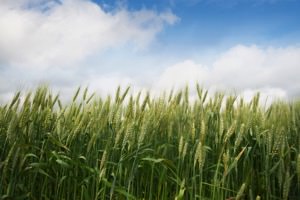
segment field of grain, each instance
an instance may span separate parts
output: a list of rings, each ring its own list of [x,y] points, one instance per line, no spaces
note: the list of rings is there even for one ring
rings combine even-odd
[[[300,195],[300,102],[275,102],[267,108],[259,104],[259,95],[255,96],[250,103],[246,103],[241,99],[231,96],[225,98],[220,92],[209,98],[206,91],[197,86],[198,97],[197,101],[190,101],[188,88],[178,92],[170,92],[160,97],[139,94],[132,96],[128,93],[129,88],[117,89],[115,96],[103,98],[91,95],[86,89],[78,90],[68,103],[61,103],[59,96],[53,94],[45,87],[41,87],[32,93],[17,93],[11,102],[0,106],[0,199],[60,199],[64,200],[115,199],[143,199],[147,200],[182,199],[247,199],[251,200],[268,199],[297,199]]]

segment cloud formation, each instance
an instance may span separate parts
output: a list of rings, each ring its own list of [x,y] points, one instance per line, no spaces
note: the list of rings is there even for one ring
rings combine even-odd
[[[183,88],[186,84],[192,87],[198,82],[208,88],[227,91],[233,91],[239,94],[243,94],[247,97],[252,96],[255,92],[259,91],[263,93],[263,96],[271,98],[292,98],[300,95],[300,81],[299,77],[300,71],[300,48],[295,47],[277,48],[272,47],[264,48],[253,45],[253,46],[238,45],[223,53],[209,66],[205,66],[192,60],[187,60],[176,64],[165,69],[160,78],[156,83],[155,88],[162,88],[166,89],[175,88]]]
[[[85,59],[90,55],[96,52],[100,52],[108,48],[118,47],[127,43],[132,43],[137,48],[143,48],[148,45],[163,28],[167,24],[173,24],[179,19],[170,11],[159,13],[149,10],[143,10],[131,12],[123,8],[108,12],[104,11],[99,5],[87,0],[64,0],[60,1],[32,0],[19,0],[13,1],[7,0],[3,0],[0,4],[0,65],[10,66],[38,68],[44,68],[66,66],[71,66]]]
[[[161,66],[165,68],[159,73],[151,68],[151,63],[136,60],[129,62],[121,59],[135,59],[119,56],[120,60],[115,68],[104,72],[103,68],[87,67],[90,56],[104,56],[103,51],[110,49],[122,49],[118,52],[122,54],[126,49],[119,48],[129,44],[135,48],[143,48],[152,43],[165,26],[174,24],[178,19],[171,11],[159,12],[149,10],[129,11],[125,8],[121,8],[110,11],[106,11],[96,4],[88,0],[65,0],[61,1],[37,0],[2,0],[0,6],[0,102],[8,100],[18,88],[22,90],[32,88],[41,83],[47,83],[56,91],[61,91],[61,94],[71,95],[78,85],[89,86],[91,91],[97,91],[101,96],[114,92],[118,85],[126,86],[131,85],[137,90],[145,88],[157,93],[174,88],[183,88],[186,84],[193,88],[197,82],[212,91],[219,90],[231,91],[249,98],[259,90],[264,98],[292,98],[300,96],[300,82],[298,76],[300,72],[300,48],[296,46],[278,47],[268,47],[237,45],[221,53],[210,64],[204,64],[200,61],[191,58],[169,65]],[[129,70],[131,62],[139,65],[139,71],[151,71],[151,75],[146,76],[146,72],[141,76],[138,71],[134,74]],[[165,63],[163,57],[151,52],[150,58],[158,61],[153,63]],[[116,59],[113,53],[108,59]],[[102,65],[98,61],[92,65]],[[125,67],[125,70],[120,70],[120,67]]]
[[[192,97],[197,82],[211,92],[218,91],[223,91],[236,94],[240,94],[249,100],[256,92],[260,92],[262,97],[263,103],[267,99],[271,101],[275,99],[292,99],[300,96],[300,80],[298,76],[300,73],[300,47],[294,47],[277,48],[271,47],[265,48],[253,45],[251,46],[237,45],[218,55],[212,63],[205,65],[192,59],[183,61],[170,66],[166,66],[161,73],[155,73],[150,76],[141,78],[130,74],[123,74],[117,71],[113,71],[108,74],[99,73],[94,71],[82,73],[82,70],[64,69],[47,69],[46,73],[34,70],[35,71],[24,69],[18,72],[8,70],[2,73],[2,80],[0,80],[0,96],[3,101],[8,100],[12,96],[16,89],[25,89],[32,88],[40,83],[44,79],[49,84],[54,91],[60,91],[63,96],[71,96],[78,85],[89,86],[90,91],[96,91],[99,95],[104,96],[108,94],[113,94],[119,85],[123,87],[132,86],[135,91],[142,89],[150,90],[156,94],[160,94],[164,91],[172,89],[182,89],[187,85],[191,87]],[[28,76],[25,79],[23,76],[26,72]],[[145,64],[144,68],[150,67]]]

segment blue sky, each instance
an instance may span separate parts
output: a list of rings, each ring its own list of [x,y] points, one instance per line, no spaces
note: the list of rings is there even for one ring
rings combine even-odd
[[[173,13],[180,18],[180,22],[173,26],[166,28],[160,36],[160,40],[167,45],[189,46],[193,48],[209,47],[217,45],[233,45],[236,43],[247,43],[245,44],[259,43],[263,45],[285,45],[291,43],[299,43],[300,33],[300,1],[294,0],[225,0],[176,0],[172,1],[150,0],[107,1],[103,0],[94,0],[101,5],[108,5],[112,8],[116,8],[119,4],[124,5],[130,10],[151,9],[159,11],[172,10]]]
[[[300,96],[300,83],[297,76],[300,72],[300,0],[120,0],[116,1],[106,0],[1,0],[0,5],[0,70],[0,99],[4,101],[10,98],[17,89],[30,89],[41,83],[47,83],[52,88],[65,94],[72,93],[78,85],[87,85],[101,95],[113,92],[119,84],[133,86],[136,90],[145,89],[158,93],[171,88],[180,88],[187,84],[193,87],[196,81],[212,91],[219,90],[234,91],[245,96],[251,96],[257,91],[261,91],[265,97],[290,99]]]

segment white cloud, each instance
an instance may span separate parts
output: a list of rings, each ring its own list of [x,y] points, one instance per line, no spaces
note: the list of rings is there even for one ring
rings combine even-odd
[[[286,100],[287,98],[287,93],[285,90],[278,88],[261,88],[257,89],[247,89],[242,91],[241,96],[248,102],[252,99],[254,95],[256,95],[259,91],[260,95],[260,99],[262,104],[264,104],[268,105],[275,100],[282,100],[282,99]]]
[[[262,104],[268,98],[268,103],[275,99],[292,99],[300,96],[300,80],[298,77],[300,73],[300,47],[294,47],[277,48],[271,47],[266,48],[255,46],[251,46],[237,45],[220,54],[216,58],[212,63],[204,65],[191,59],[183,61],[167,67],[160,73],[154,73],[147,77],[145,73],[142,77],[136,77],[140,74],[135,74],[113,71],[106,73],[102,73],[96,70],[88,71],[83,70],[49,68],[41,71],[24,69],[16,71],[12,70],[1,71],[0,88],[0,96],[3,101],[9,99],[14,92],[18,89],[24,89],[33,88],[40,83],[44,81],[49,83],[50,87],[56,91],[60,91],[63,96],[70,96],[78,86],[89,86],[90,91],[96,91],[99,95],[104,96],[108,94],[113,94],[119,85],[123,87],[132,86],[136,91],[142,89],[150,89],[153,94],[160,94],[166,90],[184,88],[187,84],[192,92],[191,97],[195,96],[195,84],[198,82],[212,93],[217,90],[224,91],[228,93],[241,94],[248,101],[257,91],[261,92]],[[145,69],[149,66],[145,63],[141,67]]]
[[[182,88],[187,84],[192,85],[198,82],[204,86],[213,90],[224,90],[228,92],[234,91],[238,93],[243,94],[247,97],[252,96],[255,92],[260,91],[263,97],[270,97],[268,99],[294,97],[299,95],[300,87],[300,81],[299,77],[300,71],[300,48],[293,47],[279,48],[275,48],[271,47],[267,48],[261,48],[255,45],[251,46],[238,45],[223,53],[213,62],[211,66],[206,67],[192,60],[188,60],[174,65],[165,69],[155,86],[158,89],[168,89],[173,86],[176,88]]]
[[[196,64],[194,61],[190,60],[186,60],[184,61],[176,64],[170,67],[166,68],[162,74],[161,75],[158,81],[154,84],[154,88],[157,90],[158,89],[164,89],[168,90],[174,88],[174,89],[178,89],[182,88],[186,85],[191,86],[189,87],[194,87],[196,82],[204,83],[206,82],[209,75],[209,69],[206,68],[208,67],[203,66],[200,64]]]
[[[15,1],[3,0],[0,4],[0,64],[8,66],[28,67],[37,68],[47,68],[55,66],[71,66],[85,59],[92,54],[110,48],[116,47],[128,43],[133,43],[136,48],[143,48],[148,45],[163,28],[165,24],[173,24],[179,19],[170,11],[159,13],[148,10],[143,10],[132,12],[121,8],[117,10],[109,12],[105,12],[99,5],[87,0],[62,0],[59,4],[57,1],[35,0],[19,0]]]
[[[213,91],[218,89],[236,92],[243,95],[248,99],[257,91],[261,91],[263,98],[292,98],[300,95],[300,48],[291,46],[282,48],[238,45],[222,53],[210,64],[204,65],[200,62],[190,59],[166,67],[161,74],[154,74],[150,77],[134,77],[134,75],[111,72],[110,74],[100,74],[101,70],[94,69],[86,70],[85,66],[77,63],[86,59],[92,54],[101,52],[109,48],[117,48],[125,44],[132,44],[136,48],[143,48],[153,41],[158,33],[163,29],[166,24],[173,24],[179,19],[170,11],[159,13],[149,10],[143,10],[131,12],[123,8],[109,12],[105,11],[95,3],[87,0],[63,0],[61,4],[56,1],[38,0],[2,0],[0,5],[0,101],[6,100],[18,89],[31,88],[42,82],[49,82],[51,88],[68,94],[80,85],[90,85],[90,90],[105,94],[114,92],[118,85],[133,85],[136,89],[149,88],[156,93],[173,88],[183,88],[186,84],[193,88],[197,82]],[[145,69],[152,66],[146,62],[140,62],[141,68]],[[80,65],[82,68],[72,69],[66,67]]]
[[[118,87],[119,86],[125,87],[132,86],[136,86],[138,85],[135,80],[129,77],[120,75],[121,74],[108,74],[110,75],[96,76],[91,76],[84,84],[84,85],[88,85],[88,89],[89,87],[90,91],[94,91],[101,96],[112,95]]]
[[[204,65],[191,59],[180,62],[165,68],[161,74],[155,73],[148,77],[136,77],[130,73],[128,74],[112,72],[104,74],[95,71],[85,72],[73,70],[53,69],[50,68],[45,71],[26,71],[26,69],[17,72],[13,70],[2,72],[0,83],[0,91],[2,99],[6,100],[11,96],[16,89],[24,89],[24,85],[31,88],[39,84],[43,80],[49,83],[51,87],[63,94],[71,94],[78,85],[88,85],[91,91],[95,91],[100,95],[113,94],[119,85],[125,87],[129,85],[138,90],[147,88],[156,94],[160,94],[165,90],[184,88],[187,84],[190,88],[193,96],[196,81],[212,92],[219,90],[231,93],[242,94],[248,101],[257,91],[261,92],[262,104],[267,98],[269,102],[275,99],[291,99],[300,95],[300,80],[298,76],[300,73],[300,48],[296,47],[275,48],[273,47],[264,48],[253,45],[253,46],[238,45],[222,53],[210,64]],[[22,77],[26,72],[28,77]],[[145,68],[148,66],[140,66]]]

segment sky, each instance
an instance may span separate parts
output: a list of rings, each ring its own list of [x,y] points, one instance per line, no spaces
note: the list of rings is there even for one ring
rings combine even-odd
[[[166,90],[183,88],[187,85],[194,89],[196,83],[211,91],[226,91],[249,98],[259,90],[264,98],[272,99],[294,99],[300,97],[300,0],[114,0],[0,0],[0,103],[9,100],[17,90],[31,90],[42,84],[47,84],[54,91],[59,91],[62,96],[72,95],[78,86],[85,86],[103,96],[114,93],[118,86],[131,86],[133,91],[146,90],[159,94]]]

